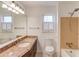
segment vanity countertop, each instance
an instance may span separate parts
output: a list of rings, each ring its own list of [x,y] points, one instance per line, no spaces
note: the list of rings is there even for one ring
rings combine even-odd
[[[22,56],[30,50],[35,42],[37,38],[33,37],[28,37],[19,42],[15,45],[9,48],[1,53],[0,52],[0,57],[21,57]],[[20,47],[22,43],[26,44],[24,43],[29,43],[26,47],[22,45],[22,47]]]

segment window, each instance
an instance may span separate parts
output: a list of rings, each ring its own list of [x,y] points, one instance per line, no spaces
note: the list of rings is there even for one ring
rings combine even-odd
[[[56,16],[44,16],[43,23],[43,32],[54,32],[55,30],[56,21],[54,20],[56,20],[55,17]]]
[[[12,21],[11,16],[4,16],[4,18],[3,22],[7,23],[11,23]]]
[[[1,22],[1,26],[2,32],[11,32],[12,30],[12,17],[10,16],[4,16],[4,18],[3,16],[1,20],[0,18]]]

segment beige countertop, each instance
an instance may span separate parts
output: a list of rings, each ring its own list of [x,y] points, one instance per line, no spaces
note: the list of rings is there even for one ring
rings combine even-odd
[[[21,57],[22,56],[30,50],[35,42],[37,38],[29,37],[28,37],[23,40],[19,42],[15,45],[9,48],[1,53],[0,52],[0,57]],[[23,43],[29,43],[29,45],[25,47],[19,47],[20,43],[21,45]]]

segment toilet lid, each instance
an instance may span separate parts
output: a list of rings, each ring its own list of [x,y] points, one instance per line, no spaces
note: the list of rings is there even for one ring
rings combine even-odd
[[[48,52],[53,52],[54,50],[55,49],[51,46],[47,46],[45,50]]]

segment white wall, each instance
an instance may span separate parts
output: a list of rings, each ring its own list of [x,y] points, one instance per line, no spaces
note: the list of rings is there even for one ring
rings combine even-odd
[[[59,2],[59,16],[70,16],[69,12],[70,13],[71,11],[72,13],[75,8],[79,8],[79,2],[78,1],[74,2],[76,1],[69,1],[71,2],[67,1],[69,2]],[[72,16],[79,16],[79,13],[77,12]]]
[[[42,24],[43,16],[46,15],[55,15],[56,17],[56,22],[57,20],[57,6],[53,5],[55,6],[48,6],[50,5],[46,6],[48,5],[44,6],[34,5],[36,6],[28,6],[26,9],[27,18],[28,26],[28,35],[34,35],[38,36],[38,41],[39,43],[37,47],[38,47],[38,52],[42,51],[43,53],[43,57],[44,55],[45,50],[44,52],[45,46],[46,46],[50,44],[51,42],[52,44],[51,45],[55,47],[56,51],[57,50],[58,40],[58,33],[57,35],[58,32],[56,28],[56,31],[53,33],[43,33],[42,30]],[[34,29],[37,27],[39,27],[39,29]],[[56,25],[56,27],[57,27],[57,26]]]
[[[26,19],[27,21],[26,16],[22,15],[13,15],[13,29],[14,27],[13,31],[15,36],[18,35],[25,35],[27,32],[27,23]],[[15,29],[15,27],[22,28],[20,29]]]

